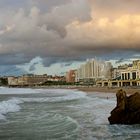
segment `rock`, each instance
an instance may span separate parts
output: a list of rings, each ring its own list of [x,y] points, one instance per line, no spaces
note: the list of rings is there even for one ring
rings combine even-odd
[[[134,94],[127,97],[126,92],[122,90],[119,90],[116,94],[117,100],[117,104],[115,108],[111,111],[111,115],[108,119],[111,125],[112,124],[140,124],[140,94],[137,92]]]

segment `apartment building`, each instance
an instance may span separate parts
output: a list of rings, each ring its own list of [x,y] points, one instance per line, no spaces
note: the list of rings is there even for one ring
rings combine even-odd
[[[67,72],[66,75],[66,82],[70,83],[74,83],[75,82],[76,70],[71,70]]]
[[[101,79],[111,79],[111,70],[112,66],[110,62],[107,62],[99,60],[93,59],[89,59],[91,60],[88,60],[77,69],[76,77],[76,81],[79,82],[93,82],[93,84],[96,80]]]
[[[41,75],[27,74],[28,75],[24,75],[19,77],[8,77],[8,85],[11,86],[21,86],[32,85],[41,84],[47,81],[47,75],[45,74],[46,75]]]

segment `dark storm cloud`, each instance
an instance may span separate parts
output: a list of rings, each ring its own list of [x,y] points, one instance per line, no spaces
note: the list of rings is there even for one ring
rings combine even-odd
[[[1,58],[0,65],[23,65],[29,62],[37,56],[39,56],[42,58],[42,62],[45,66],[49,66],[55,63],[67,62],[71,64],[72,61],[82,61],[87,58],[91,58],[96,56],[105,58],[109,55],[108,59],[113,59],[115,55],[115,57],[125,54],[125,56],[120,58],[127,58],[132,57],[137,51],[137,54],[140,53],[140,43],[139,39],[140,33],[140,12],[139,7],[140,1],[136,0],[132,1],[128,0],[83,0],[35,0],[32,0],[24,2],[23,6],[13,5],[13,10],[6,8],[8,5],[8,1],[4,3],[0,3],[2,5],[5,7],[5,12],[0,10],[0,60]],[[29,68],[31,71],[35,69],[37,63],[33,63]],[[126,54],[131,52],[131,55],[127,56]],[[26,3],[27,7],[25,9],[25,4]]]
[[[4,15],[3,18],[3,25],[1,29],[0,30],[0,53],[2,56],[6,56],[10,53],[11,55],[8,56],[6,61],[4,62],[8,64],[11,63],[9,62],[19,64],[18,61],[22,61],[20,62],[23,63],[23,60],[17,57],[17,61],[15,57],[16,55],[14,54],[20,54],[20,53],[24,54],[25,58],[25,64],[27,59],[32,59],[37,56],[39,55],[42,57],[65,57],[65,52],[70,49],[67,48],[67,42],[66,42],[62,39],[65,38],[67,33],[66,26],[74,20],[76,19],[80,21],[81,22],[85,22],[89,21],[90,17],[90,7],[86,1],[84,0],[79,0],[75,2],[75,1],[68,3],[64,3],[61,7],[61,5],[56,8],[54,8],[48,13],[41,13],[41,9],[34,7],[33,6],[28,14],[24,9],[21,9],[16,12],[11,13],[11,15]],[[68,12],[70,8],[74,12]],[[51,61],[47,63],[54,62],[54,60],[49,60]],[[14,55],[14,58],[10,59],[10,56],[13,57]],[[16,61],[11,62],[11,60],[15,60]],[[8,18],[11,17],[13,18]]]
[[[25,58],[23,54],[3,54],[1,55],[0,56],[0,65],[18,65],[29,62],[31,58],[26,57]]]
[[[86,56],[81,57],[83,56],[81,56],[77,57],[79,56],[67,56],[69,55],[62,56],[62,54],[60,58],[60,56],[58,57],[51,57],[53,56],[49,57],[44,57],[42,61],[42,64],[46,67],[48,67],[55,63],[64,63],[61,65],[66,66],[70,66],[71,65],[73,61],[83,61],[88,57]]]
[[[27,72],[22,69],[18,68],[14,65],[1,65],[0,68],[0,76],[3,76],[14,75],[12,76],[16,75],[20,75],[24,73],[25,75],[26,73]]]

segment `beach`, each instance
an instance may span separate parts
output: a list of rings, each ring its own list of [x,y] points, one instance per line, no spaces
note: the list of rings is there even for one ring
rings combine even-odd
[[[139,139],[139,134],[140,128],[139,126],[109,125],[108,118],[112,109],[116,106],[116,98],[115,91],[101,88],[89,88],[81,87],[72,89],[72,87],[68,87],[64,89],[56,87],[52,88],[48,87],[41,88],[6,88],[4,87],[0,89],[0,139],[9,140],[7,139],[16,140],[27,140],[25,139],[42,140],[78,140],[105,139],[109,140],[132,139]]]
[[[89,94],[90,92],[90,94],[94,94],[95,92],[102,93],[110,93],[115,94],[118,90],[123,89],[129,96],[129,94],[133,94],[137,92],[139,92],[140,94],[140,88],[126,87],[119,88],[115,87],[115,88],[101,87],[77,87],[73,89],[79,89],[77,90],[83,91]]]
[[[128,95],[133,94],[137,92],[139,92],[140,94],[140,87],[111,87],[113,88],[105,87],[100,87],[86,86],[45,86],[40,88],[47,89],[74,89],[85,92],[88,94],[94,94],[96,92],[106,94],[106,93],[110,93],[114,94],[117,93],[118,90],[123,89]],[[38,86],[37,88],[39,88]]]
[[[140,87],[102,87],[86,86],[43,86],[39,87],[32,87],[30,88],[36,89],[40,88],[45,89],[73,89],[85,92],[88,94],[94,94],[96,92],[105,94],[108,93],[116,94],[118,90],[122,89],[123,90],[125,91],[127,95],[133,94],[137,92],[139,92],[140,94]]]

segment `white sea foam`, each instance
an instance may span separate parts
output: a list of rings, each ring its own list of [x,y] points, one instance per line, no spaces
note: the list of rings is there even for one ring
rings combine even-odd
[[[4,87],[0,87],[0,94],[25,94],[38,93],[38,91],[34,89],[26,88],[10,88]]]
[[[58,90],[55,89],[51,90],[41,90],[45,92],[46,92],[51,95],[53,93],[55,93],[56,96],[39,98],[21,98],[19,99],[25,102],[56,102],[67,101],[76,100],[81,98],[85,98],[86,97],[86,93],[80,91],[74,90],[68,90],[56,89]],[[59,95],[61,94],[61,96],[57,96]]]
[[[108,99],[106,98],[98,97],[94,97],[93,99],[92,97],[92,102],[88,103],[87,104],[86,108],[87,107],[91,108],[92,106],[92,111],[94,118],[94,123],[98,125],[99,124],[108,124],[108,118],[110,115],[110,111],[114,108],[116,103],[115,98],[112,98],[112,97]],[[105,94],[104,92],[103,94]]]
[[[108,118],[110,115],[111,110],[115,107],[116,103],[116,99],[114,93],[113,95],[111,94],[101,93],[97,94],[95,93],[91,95],[90,94],[91,98],[87,98],[83,104],[75,105],[77,106],[71,105],[68,106],[71,108],[73,108],[78,111],[77,112],[81,113],[82,111],[83,115],[84,116],[88,116],[85,118],[89,118],[89,120],[91,119],[92,124],[94,121],[94,124],[99,125],[108,124],[109,122],[108,123]],[[90,115],[90,119],[89,117]]]
[[[0,89],[6,88],[1,86],[0,85]]]
[[[108,119],[107,119],[110,115],[110,111],[115,107],[116,101],[113,99],[108,99],[110,100],[104,99],[98,99],[94,102],[93,106],[94,104],[95,108],[93,110],[95,114],[95,121],[94,119],[95,124],[107,124],[108,123]]]
[[[12,98],[12,99],[5,101],[0,102],[0,119],[7,119],[5,118],[5,114],[6,114],[10,112],[16,112],[20,110],[20,108],[19,104],[23,102],[22,101],[16,98]]]
[[[86,94],[83,92],[82,92],[75,90],[70,90],[54,89],[43,89],[37,90],[17,88],[2,88],[0,89],[0,93],[1,95],[8,94],[14,94],[12,95],[16,96],[16,94],[25,94],[34,93],[38,93],[38,96],[41,93],[46,93],[47,95],[50,94],[50,96],[48,97],[35,97],[37,98],[30,97],[26,98],[25,96],[24,98],[18,97],[14,97],[9,100],[5,101],[1,101],[0,104],[0,119],[5,119],[5,115],[10,112],[16,112],[20,110],[20,104],[26,102],[56,102],[67,101],[74,100],[86,97]],[[56,96],[53,97],[53,95],[51,98],[51,94],[54,93]],[[61,96],[58,96],[56,95],[60,95]]]
[[[10,112],[16,112],[20,110],[20,105],[21,103],[30,102],[39,102],[37,103],[46,102],[58,102],[71,101],[80,99],[84,98],[88,98],[85,92],[83,92],[76,90],[58,89],[31,89],[25,88],[27,89],[19,88],[2,88],[4,87],[0,88],[0,94],[13,94],[14,98],[12,98],[9,100],[0,102],[0,119],[5,119],[5,115]],[[95,97],[91,98],[92,101],[86,103],[82,108],[87,110],[91,110],[93,112],[93,116],[95,116],[94,122],[96,123],[94,124],[101,124],[108,123],[107,117],[109,116],[110,110],[112,110],[115,105],[115,98],[112,98],[106,99],[104,96],[102,97],[97,97],[98,95]],[[21,94],[29,94],[32,93],[36,93],[36,95],[39,95],[41,93],[47,95],[44,97],[37,96],[35,97],[15,97],[16,95]],[[101,93],[99,94],[101,96]],[[81,104],[80,107],[81,109]],[[74,108],[76,107],[75,105]]]

